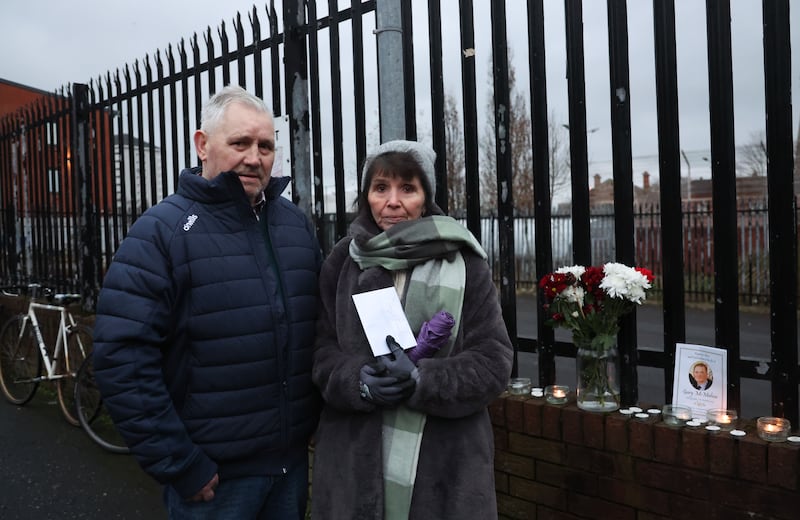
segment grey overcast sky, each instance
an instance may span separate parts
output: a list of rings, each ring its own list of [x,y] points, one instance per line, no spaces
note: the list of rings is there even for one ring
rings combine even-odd
[[[0,78],[44,90],[51,91],[72,82],[86,82],[164,49],[211,27],[216,39],[216,28],[223,19],[229,27],[238,10],[245,18],[255,3],[247,0],[140,0],[133,2],[109,2],[105,0],[3,0],[0,6],[0,44],[4,50],[0,65]],[[700,157],[709,145],[707,67],[705,37],[705,3],[700,0],[675,0],[681,125],[681,147]],[[736,138],[738,145],[745,144],[764,129],[763,68],[760,0],[731,0]],[[648,0],[630,0],[628,6],[631,77],[632,136],[634,156],[653,156],[657,151],[653,61],[652,2]],[[601,163],[610,159],[609,96],[606,3],[600,0],[585,0],[583,9],[586,52],[587,127],[596,131],[589,136],[590,160]],[[567,122],[563,0],[545,0],[549,109],[557,121]],[[509,0],[507,4],[510,47],[518,70],[527,71],[527,47],[525,1]],[[489,0],[476,0],[476,68],[479,87],[485,84],[490,61]],[[449,74],[460,74],[459,63],[452,55],[459,52],[458,18],[447,14],[457,12],[458,0],[442,0],[446,59],[449,52],[452,70],[445,70],[446,86]],[[800,4],[791,2],[792,45],[795,50],[792,60],[794,132],[797,128],[800,95]],[[426,24],[423,20],[416,29],[417,81],[426,81],[428,62],[419,58],[425,52]],[[262,26],[266,25],[264,2],[256,3]],[[415,1],[415,17],[424,12],[425,3]],[[526,74],[517,74],[518,81],[527,93]],[[327,1],[316,3],[321,14],[327,10]],[[460,96],[460,87],[452,87],[452,93]]]
[[[215,35],[217,26],[223,19],[229,27],[238,10],[245,17],[254,4],[253,0],[146,0],[111,2],[106,0],[3,0],[0,10],[0,44],[4,50],[0,65],[0,78],[44,90],[50,91],[72,82],[83,83],[154,53],[193,35],[205,31],[209,25]],[[255,3],[263,23],[264,3]]]

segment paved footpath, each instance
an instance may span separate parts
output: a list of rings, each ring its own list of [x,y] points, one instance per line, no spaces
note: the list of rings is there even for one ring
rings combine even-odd
[[[0,520],[131,519],[161,520],[167,518],[162,505],[159,485],[143,473],[131,456],[110,454],[95,444],[80,428],[72,426],[64,420],[56,400],[54,387],[42,385],[33,401],[22,407],[13,406],[0,396]]]

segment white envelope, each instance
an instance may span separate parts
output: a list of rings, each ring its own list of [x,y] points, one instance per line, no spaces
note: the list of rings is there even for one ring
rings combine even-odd
[[[391,334],[401,347],[407,349],[416,346],[416,341],[406,317],[394,286],[383,289],[375,290],[353,295],[352,297],[371,348],[375,356],[389,354],[390,351],[386,343],[386,336]]]

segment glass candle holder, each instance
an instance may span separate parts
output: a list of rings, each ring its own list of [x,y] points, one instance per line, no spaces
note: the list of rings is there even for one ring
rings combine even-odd
[[[547,403],[556,404],[564,404],[567,402],[569,390],[569,386],[559,385],[552,385],[545,388],[545,395]]]
[[[789,420],[783,418],[773,417],[762,417],[757,419],[757,426],[758,436],[765,441],[774,442],[782,442],[786,441],[791,427]]]
[[[708,425],[713,426],[718,426],[723,431],[730,431],[734,429],[738,418],[737,411],[730,409],[711,409],[707,411],[707,417]]]
[[[512,378],[509,383],[508,388],[509,393],[516,395],[523,395],[531,393],[531,382],[530,378]]]
[[[687,421],[691,420],[692,416],[692,411],[690,407],[677,405],[664,405],[662,409],[662,418],[664,423],[670,426],[681,426],[685,425]]]

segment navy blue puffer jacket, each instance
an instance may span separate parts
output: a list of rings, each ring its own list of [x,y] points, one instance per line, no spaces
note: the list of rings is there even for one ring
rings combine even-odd
[[[266,192],[267,203],[257,219],[236,176],[225,172],[209,182],[193,170],[182,171],[177,192],[144,213],[131,228],[109,267],[98,302],[94,344],[94,363],[97,382],[109,410],[141,466],[159,482],[173,486],[183,497],[192,496],[218,472],[221,479],[235,476],[277,474],[293,463],[305,459],[309,439],[318,421],[319,399],[310,377],[321,253],[308,219],[296,206],[279,195],[290,179],[272,178]]]

